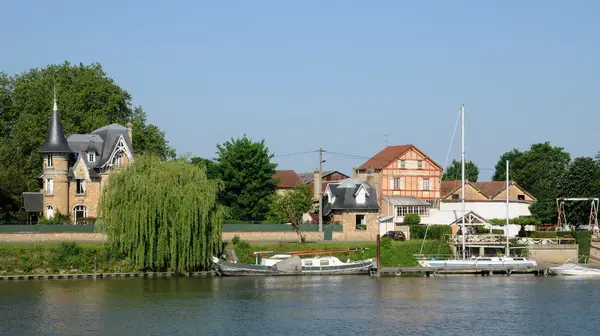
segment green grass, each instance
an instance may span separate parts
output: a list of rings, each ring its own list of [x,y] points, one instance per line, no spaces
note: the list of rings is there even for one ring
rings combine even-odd
[[[366,248],[364,252],[339,253],[334,255],[344,262],[348,259],[355,260],[367,259],[376,257],[376,243],[333,242],[305,243],[248,243],[242,241],[235,246],[239,263],[255,263],[254,258],[247,256],[251,253],[258,251],[266,251],[283,252],[313,250],[339,249],[350,248]],[[389,249],[382,248],[381,257],[381,262],[383,266],[417,266],[418,264],[413,255],[419,254],[423,240],[410,240],[408,241],[399,241],[391,242]],[[425,254],[451,254],[450,247],[446,243],[435,240],[426,240],[422,253]]]

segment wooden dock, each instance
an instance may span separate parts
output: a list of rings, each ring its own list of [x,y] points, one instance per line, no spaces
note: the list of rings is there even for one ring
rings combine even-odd
[[[177,274],[173,272],[155,272],[133,273],[104,273],[68,274],[48,274],[26,275],[6,275],[0,276],[0,281],[19,280],[39,280],[62,279],[80,279],[125,278],[159,278],[182,277],[180,276],[189,277],[197,277],[212,276],[216,273],[208,270],[207,272],[192,272],[185,274]]]
[[[422,276],[427,277],[445,275],[478,275],[487,276],[495,274],[505,274],[503,275],[519,274],[550,275],[549,268],[551,266],[541,266],[529,267],[484,266],[447,267],[383,267],[375,269],[372,269],[371,275],[378,276]]]

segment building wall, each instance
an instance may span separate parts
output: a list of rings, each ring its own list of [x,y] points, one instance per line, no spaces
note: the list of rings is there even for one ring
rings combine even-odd
[[[488,200],[487,196],[486,196],[480,192],[475,188],[472,185],[465,183],[465,200],[476,201],[483,201]],[[459,200],[461,199],[462,195],[462,187],[460,187],[454,191],[446,197],[445,196],[444,200],[452,201],[452,195],[455,194],[459,195]],[[516,200],[516,195],[515,198]]]
[[[362,171],[355,174],[358,177],[366,179],[371,177],[376,188],[380,200],[389,196],[413,196],[425,200],[437,200],[440,196],[440,185],[442,174],[442,170],[426,157],[412,147],[397,159],[392,161],[380,171],[376,171],[371,174]],[[420,169],[415,166],[411,167],[409,161],[418,161],[420,160],[424,163]],[[423,190],[422,186],[422,182],[424,178],[429,178],[429,190]],[[400,178],[402,182],[399,190],[394,188],[394,178]],[[381,213],[386,215],[391,210],[381,202],[382,206]],[[402,159],[406,161],[406,167],[402,169],[401,164]]]
[[[519,195],[523,195],[524,198],[526,202],[530,202],[533,203],[535,199],[533,199],[525,193],[522,189],[517,186],[513,185],[511,185],[509,189],[509,200],[513,201],[517,201]],[[506,200],[506,190],[503,190],[503,191],[494,197],[493,200]]]
[[[379,230],[378,213],[377,211],[333,211],[332,221],[335,223],[341,223],[343,227],[343,240],[375,240]],[[356,215],[365,215],[366,230],[358,230],[356,227]]]
[[[53,163],[52,167],[46,167],[46,160],[44,157],[43,170],[43,184],[41,192],[43,196],[43,207],[44,215],[45,217],[47,205],[52,205],[55,215],[59,210],[61,214],[65,214],[69,212],[69,199],[68,168],[69,170],[67,156],[63,155],[53,155],[52,159]],[[46,194],[46,178],[53,178],[53,188],[54,192],[51,194]]]
[[[529,245],[527,248],[529,252],[529,258],[536,261],[540,265],[558,264],[562,264],[569,259],[575,260],[578,256],[578,244],[562,244],[560,245]]]
[[[76,181],[69,183],[69,199],[71,219],[74,220],[74,210],[76,206],[83,205],[87,207],[87,217],[97,217],[99,200],[100,196],[100,186],[101,184],[99,180],[95,181],[85,181],[85,194],[76,194]]]
[[[466,212],[472,211],[481,216],[487,219],[502,218],[506,218],[506,202],[485,201],[480,202],[465,202],[465,206]],[[530,205],[529,203],[517,202],[509,202],[509,218],[512,218],[524,216],[531,216],[531,213],[529,209]],[[456,211],[462,214],[462,202],[447,202],[443,201],[440,205],[440,212]]]

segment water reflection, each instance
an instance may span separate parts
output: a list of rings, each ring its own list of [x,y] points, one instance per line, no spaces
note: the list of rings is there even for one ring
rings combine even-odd
[[[577,334],[592,334],[594,327],[600,320],[591,308],[597,306],[597,299],[600,295],[600,281],[557,277],[514,276],[415,278],[372,278],[367,276],[240,278],[119,279],[0,282],[1,313],[0,317],[0,334],[33,335],[159,335],[170,334],[193,335],[281,335],[428,334],[461,335],[491,333],[532,334],[573,334],[570,326],[577,325]]]

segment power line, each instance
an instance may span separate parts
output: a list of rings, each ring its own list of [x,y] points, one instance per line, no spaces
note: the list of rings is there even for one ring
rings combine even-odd
[[[279,155],[275,155],[274,158],[281,157],[293,156],[302,155],[308,154],[315,153],[319,152],[319,150],[312,150],[314,151],[309,151],[293,153]]]

